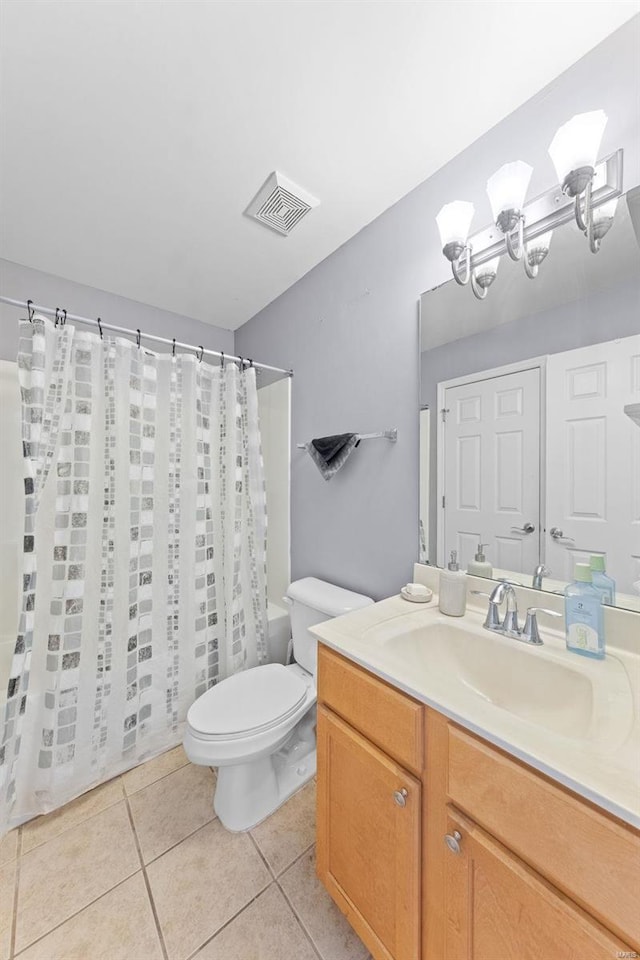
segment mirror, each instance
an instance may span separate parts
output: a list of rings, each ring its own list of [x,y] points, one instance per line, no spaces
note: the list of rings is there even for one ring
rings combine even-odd
[[[419,561],[443,567],[452,550],[457,550],[461,568],[495,579],[505,577],[521,584],[562,593],[578,562],[589,562],[592,554],[603,557],[607,572],[616,582],[615,605],[640,610],[640,188],[620,198],[613,226],[594,256],[574,222],[555,231],[551,252],[533,281],[526,276],[522,264],[503,255],[497,279],[482,302],[452,280],[421,296],[420,529]],[[484,543],[484,566],[475,567],[478,544]]]

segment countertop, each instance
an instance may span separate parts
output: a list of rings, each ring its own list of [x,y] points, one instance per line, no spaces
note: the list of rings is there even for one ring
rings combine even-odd
[[[624,701],[622,735],[608,740],[596,732],[588,738],[560,735],[555,731],[527,721],[457,683],[451,683],[446,671],[413,666],[393,651],[393,640],[405,632],[440,624],[470,630],[480,637],[485,611],[476,601],[462,618],[446,617],[439,613],[436,594],[429,604],[412,603],[396,596],[312,627],[311,632],[322,643],[418,700],[633,826],[640,829],[640,655],[608,644],[605,661],[590,660],[567,652],[562,631],[548,629],[541,620],[540,629],[546,645],[541,649],[501,637],[499,642],[515,645],[524,656],[533,657],[543,655],[570,666],[577,660],[584,675],[596,679],[611,710],[618,711]],[[383,643],[373,639],[384,635]]]

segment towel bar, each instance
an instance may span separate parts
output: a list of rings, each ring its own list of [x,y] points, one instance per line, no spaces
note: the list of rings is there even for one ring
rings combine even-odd
[[[359,440],[378,439],[386,439],[392,442],[397,442],[397,428],[392,428],[392,429],[384,431],[365,434],[358,434]],[[297,443],[297,449],[306,449],[307,445],[306,443]]]

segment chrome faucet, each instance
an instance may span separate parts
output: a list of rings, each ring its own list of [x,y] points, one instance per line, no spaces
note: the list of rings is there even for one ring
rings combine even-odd
[[[561,618],[562,614],[556,612],[545,608],[532,607],[528,608],[524,627],[520,638],[522,641],[532,645],[542,645],[544,642],[540,636],[537,620],[537,614],[542,613],[555,618]]]
[[[538,590],[542,590],[542,580],[544,576],[550,575],[551,571],[543,564],[538,564],[535,569],[532,582],[532,588]]]
[[[500,581],[493,590],[489,598],[489,606],[484,625],[485,628],[518,639],[522,638],[518,622],[517,598],[512,584],[508,581]],[[504,619],[500,622],[499,608],[506,597],[506,608]]]
[[[537,620],[537,613],[541,612],[552,617],[559,617],[563,615],[544,608],[532,607],[528,608],[524,626],[521,631],[518,622],[517,598],[511,582],[502,580],[495,587],[490,595],[475,589],[472,593],[490,598],[487,614],[483,626],[486,629],[531,645],[542,645],[543,641],[540,636]],[[500,606],[506,597],[506,610],[503,620],[500,619]]]

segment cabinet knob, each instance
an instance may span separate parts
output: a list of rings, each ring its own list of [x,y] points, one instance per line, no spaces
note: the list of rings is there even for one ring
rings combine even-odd
[[[402,807],[406,807],[406,799],[408,795],[408,791],[404,788],[394,791],[393,796],[395,802],[398,806]]]
[[[461,835],[458,831],[454,831],[453,835],[446,834],[444,838],[445,842],[450,850],[455,854],[459,854],[461,850],[459,841],[462,839]]]

